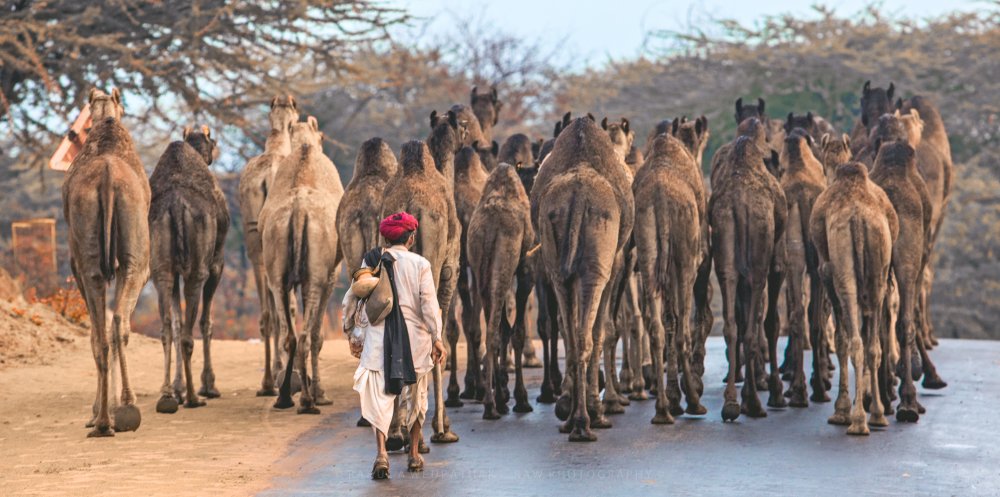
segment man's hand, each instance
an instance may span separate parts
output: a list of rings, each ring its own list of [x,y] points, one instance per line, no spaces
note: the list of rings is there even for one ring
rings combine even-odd
[[[447,352],[441,340],[439,339],[433,342],[432,357],[434,364],[443,364],[447,358]]]

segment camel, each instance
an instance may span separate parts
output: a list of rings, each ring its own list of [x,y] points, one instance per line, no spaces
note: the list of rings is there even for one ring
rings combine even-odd
[[[269,118],[271,129],[262,154],[250,159],[240,176],[239,189],[239,204],[247,256],[251,263],[260,306],[259,328],[265,351],[265,363],[261,389],[257,391],[258,396],[277,396],[275,381],[282,366],[280,338],[277,333],[273,305],[269,298],[263,265],[263,249],[261,239],[262,227],[259,223],[259,214],[265,203],[269,190],[273,189],[274,174],[280,161],[291,152],[289,131],[292,124],[298,121],[299,117],[296,101],[288,94],[284,97],[276,96],[270,102]]]
[[[492,86],[488,94],[478,94],[478,88],[474,86],[471,92],[470,103],[473,112],[477,118],[480,125],[483,137],[483,144],[489,144],[493,142],[493,127],[497,124],[500,110],[502,109],[503,104],[498,98],[498,93],[496,87]]]
[[[786,371],[792,371],[789,406],[808,407],[803,354],[807,343],[811,344],[813,372],[812,381],[813,393],[811,399],[815,402],[828,402],[829,398],[826,393],[827,357],[825,334],[825,326],[828,320],[828,311],[814,246],[809,236],[809,220],[816,199],[826,187],[823,165],[813,156],[814,141],[808,131],[801,128],[793,128],[786,136],[781,158],[785,171],[780,182],[787,203],[788,223],[785,231],[786,259],[786,310],[790,337],[788,348],[791,354],[786,354]],[[805,287],[805,276],[809,278],[809,289]],[[808,290],[808,306],[805,300]],[[808,122],[813,122],[810,114]]]
[[[109,95],[97,89],[90,90],[89,103],[93,125],[80,154],[74,158],[62,189],[63,211],[68,229],[71,268],[79,290],[86,303],[91,325],[91,347],[97,371],[97,387],[93,418],[86,425],[93,428],[88,437],[112,437],[115,431],[136,431],[141,423],[141,414],[135,403],[136,397],[130,382],[126,352],[131,326],[131,317],[140,293],[149,276],[149,229],[147,217],[150,203],[150,186],[130,134],[120,121],[124,113],[119,91],[116,87]],[[122,387],[119,407],[114,399],[115,381],[109,385],[109,375],[115,368],[115,358],[120,371]],[[114,280],[114,301],[111,305],[112,323],[107,323],[107,289]],[[114,406],[114,426],[110,417]]]
[[[845,133],[838,138],[830,134],[825,134],[821,137],[820,142],[819,151],[817,157],[823,166],[824,174],[827,186],[831,185],[835,179],[836,175],[836,168],[840,165],[845,164],[851,161],[853,157],[850,142],[850,137]]]
[[[602,129],[607,131],[616,151],[621,155],[625,164],[629,166],[629,172],[634,176],[637,170],[643,163],[643,153],[633,146],[635,134],[631,128],[628,119],[622,117],[619,122],[611,122],[605,117],[601,122]]]
[[[896,415],[898,421],[915,422],[920,418],[913,373],[921,369],[919,360],[915,363],[910,359],[917,350],[916,328],[914,316],[921,280],[929,255],[929,246],[932,205],[926,186],[916,167],[916,152],[907,142],[893,142],[881,146],[871,180],[881,187],[894,207],[898,220],[899,229],[898,236],[892,247],[892,272],[899,295],[899,305],[895,333],[900,349],[900,362],[896,369],[900,371],[901,382],[899,391],[901,403]],[[880,387],[886,407],[886,413],[891,414],[891,403],[887,395],[892,386],[889,371],[884,371],[880,376],[882,383]]]
[[[904,120],[908,114],[922,120],[921,139],[915,146],[917,154],[917,168],[927,184],[932,203],[931,248],[935,245],[944,217],[953,184],[953,168],[951,151],[946,131],[940,113],[932,101],[928,97],[916,96],[904,101],[900,100],[895,103]],[[925,270],[918,308],[918,320],[921,328],[920,333],[926,346],[930,347],[937,344],[929,314],[929,300],[932,288],[933,276],[933,266],[930,260]],[[929,388],[937,387],[942,388],[944,382],[928,371],[924,373],[932,375],[925,378],[924,385]]]
[[[342,254],[338,241],[336,223],[338,206],[344,192],[336,167],[322,151],[323,136],[315,118],[310,116],[307,121],[293,124],[290,131],[291,153],[280,162],[273,184],[259,218],[261,224],[265,278],[274,306],[279,333],[285,337],[289,358],[274,407],[282,409],[293,407],[291,378],[296,368],[301,386],[298,414],[319,414],[318,406],[332,404],[322,389],[318,361],[323,342],[321,327]],[[302,302],[304,327],[297,331],[293,314],[297,300]],[[307,376],[306,357],[311,361],[312,377]]]
[[[567,374],[563,381],[563,395],[559,400],[568,419],[560,431],[569,432],[569,441],[596,441],[591,428],[611,427],[598,398],[599,347],[603,342],[604,326],[611,294],[610,283],[623,266],[622,251],[630,236],[634,220],[634,200],[626,166],[606,135],[590,117],[576,119],[560,133],[550,154],[539,169],[531,194],[532,221],[539,235],[541,264],[556,299],[567,342]]]
[[[456,300],[461,300],[461,328],[467,341],[467,363],[465,377],[465,391],[460,394],[457,378],[457,353],[449,358],[450,379],[447,392],[446,407],[460,407],[463,403],[458,399],[482,399],[486,392],[481,364],[482,354],[481,350],[482,332],[480,318],[483,308],[483,302],[476,290],[475,279],[470,279],[471,268],[467,250],[468,244],[467,234],[474,212],[481,199],[488,175],[474,146],[467,146],[459,150],[455,157],[454,202],[461,229],[458,279]],[[453,332],[447,336],[452,350],[457,350],[458,327],[453,325],[448,328]],[[457,317],[455,301],[451,306],[453,318]]]
[[[426,141],[432,155],[436,169],[444,176],[449,193],[454,190],[454,155],[462,148],[468,133],[468,128],[459,124],[458,117],[454,111],[450,110],[442,115],[433,110],[430,115],[431,132]]]
[[[497,159],[499,163],[505,163],[514,166],[516,170],[522,168],[532,166],[535,162],[535,152],[532,150],[534,145],[526,135],[519,133],[507,138],[501,147]]]
[[[406,143],[402,147],[400,157],[400,172],[386,185],[381,208],[381,217],[395,212],[406,211],[417,218],[420,226],[416,233],[414,251],[427,258],[431,265],[443,316],[449,316],[452,299],[457,285],[461,244],[461,225],[456,212],[454,197],[440,193],[447,190],[447,180],[435,167],[429,148],[423,142],[414,140]],[[445,410],[441,370],[441,366],[434,366],[435,414],[432,421],[434,432],[431,441],[435,443],[448,443],[457,442],[459,438],[450,428],[450,421]],[[387,435],[387,442],[399,447],[408,438],[403,434],[397,418]],[[451,338],[452,331],[446,319],[443,336]]]
[[[837,133],[836,129],[827,121],[821,117],[816,115],[809,111],[805,115],[789,112],[783,125],[779,133],[775,134],[772,139],[776,143],[788,143],[784,140],[796,128],[802,129],[812,140],[810,145],[814,156],[818,154],[819,150],[819,143],[823,135],[827,134],[834,135]]]
[[[734,141],[717,178],[713,178],[713,189],[709,204],[709,218],[716,275],[721,288],[723,303],[724,333],[727,343],[729,367],[722,417],[724,421],[736,420],[742,411],[751,417],[763,417],[767,415],[757,396],[757,378],[764,376],[763,360],[759,358],[765,331],[771,367],[768,383],[770,394],[768,405],[775,407],[783,406],[782,385],[777,369],[775,346],[777,335],[777,324],[765,322],[765,286],[769,302],[774,302],[781,283],[784,254],[782,241],[787,217],[787,206],[784,194],[776,179],[765,169],[764,156],[766,151],[757,139],[741,135]],[[736,402],[737,356],[741,344],[745,358],[745,377],[742,406]],[[750,128],[760,128],[760,122],[755,118],[749,118]]]
[[[190,127],[184,128],[182,140],[171,143],[161,157],[150,178],[152,196],[148,220],[151,237],[151,275],[158,294],[164,361],[164,378],[156,411],[163,413],[176,413],[180,401],[189,409],[206,404],[198,397],[219,398],[211,358],[212,320],[212,301],[220,281],[224,263],[223,248],[231,219],[225,197],[209,167],[219,152],[207,125],[196,131]],[[192,374],[193,330],[199,309],[199,299],[202,305],[199,326],[202,334],[204,363],[201,378],[202,386],[196,395]],[[172,388],[170,383],[171,349],[175,343],[177,350],[177,368]],[[183,315],[181,311],[182,290],[185,303]]]
[[[881,355],[880,330],[880,315],[885,297],[893,246],[899,232],[898,219],[891,203],[883,191],[869,180],[866,167],[857,161],[838,166],[834,181],[815,201],[810,222],[810,234],[820,262],[820,272],[834,311],[840,380],[834,414],[828,420],[829,424],[849,425],[847,433],[853,435],[869,435],[869,426],[887,426],[879,391],[879,371]],[[853,364],[855,379],[855,395],[852,409],[849,397],[848,356]],[[871,401],[869,407],[870,417],[866,422],[864,400],[869,393]]]
[[[508,342],[513,341],[515,374],[515,401],[514,412],[530,412],[532,408],[529,403],[523,377],[522,350],[525,345],[525,312],[533,278],[527,253],[536,242],[530,219],[530,202],[514,165],[502,163],[490,174],[479,203],[469,223],[466,249],[473,276],[486,314],[486,354],[484,360],[485,395],[483,419],[499,419],[500,414],[506,412],[506,394],[507,379],[505,352]],[[508,293],[516,281],[515,324],[510,324],[507,317]]]
[[[852,152],[855,156],[859,156],[862,149],[868,145],[869,134],[876,125],[880,116],[892,112],[893,96],[895,92],[894,84],[890,83],[887,89],[879,87],[871,88],[871,81],[866,81],[863,86],[860,102],[861,113],[850,135],[852,146]]]
[[[681,384],[688,401],[687,413],[698,415],[708,412],[700,403],[700,381],[695,380],[690,353],[694,339],[690,323],[693,293],[698,269],[705,255],[701,238],[704,213],[704,192],[691,189],[690,178],[701,176],[693,157],[682,142],[667,134],[660,134],[651,143],[650,154],[633,182],[636,210],[636,226],[633,233],[642,283],[646,322],[650,324],[650,341],[657,396],[655,414],[651,421],[655,424],[672,424],[675,416],[685,412],[680,406],[681,387],[678,383],[678,367],[683,373]],[[667,382],[663,379],[665,349]]]

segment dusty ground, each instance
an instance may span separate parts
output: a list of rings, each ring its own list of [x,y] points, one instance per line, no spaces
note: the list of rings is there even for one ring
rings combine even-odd
[[[216,341],[212,344],[218,386],[224,396],[199,409],[181,409],[174,415],[157,414],[154,409],[162,376],[162,349],[159,341],[133,334],[128,353],[133,380],[143,418],[141,428],[135,433],[120,433],[110,439],[88,439],[84,423],[89,420],[97,376],[85,332],[83,336],[52,351],[45,364],[17,365],[0,371],[0,495],[155,496],[251,495],[265,487],[277,473],[271,464],[288,453],[292,441],[320,423],[325,416],[300,416],[291,411],[276,411],[271,408],[273,398],[256,398],[263,369],[263,344],[232,341]],[[335,405],[323,408],[324,415],[356,409],[358,401],[350,386],[357,360],[349,356],[346,342],[338,336],[327,340],[320,363],[327,392]],[[196,372],[200,375],[201,343],[195,345]]]

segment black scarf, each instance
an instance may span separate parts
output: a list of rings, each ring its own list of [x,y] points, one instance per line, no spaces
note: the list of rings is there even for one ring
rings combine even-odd
[[[376,247],[365,254],[364,261],[367,266],[373,268],[377,266],[380,262],[389,279],[393,297],[392,309],[384,321],[384,356],[383,371],[385,379],[385,393],[399,395],[404,384],[416,384],[416,376],[406,323],[400,308],[394,269],[395,258],[388,251]]]

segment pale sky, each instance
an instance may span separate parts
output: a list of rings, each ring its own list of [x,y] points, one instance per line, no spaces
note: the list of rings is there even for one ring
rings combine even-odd
[[[404,7],[414,15],[433,19],[426,30],[431,36],[449,31],[448,22],[480,14],[506,32],[549,43],[564,43],[563,51],[568,53],[574,65],[587,62],[598,63],[639,55],[646,32],[656,29],[687,31],[686,26],[707,26],[710,18],[733,18],[749,25],[763,16],[780,14],[815,15],[808,0],[799,2],[759,0],[707,0],[700,2],[685,0],[668,1],[656,0],[603,0],[599,1],[565,0],[398,0],[389,2]],[[936,16],[955,10],[970,11],[995,8],[990,3],[971,0],[883,0],[880,9],[886,13],[919,19]],[[871,0],[842,0],[825,4],[836,5],[837,14],[848,15],[861,11]]]

